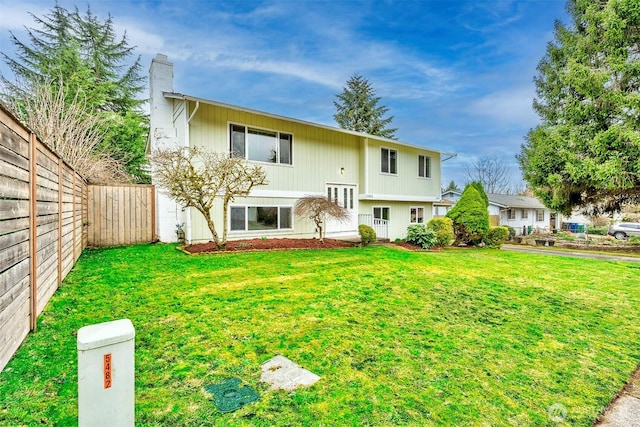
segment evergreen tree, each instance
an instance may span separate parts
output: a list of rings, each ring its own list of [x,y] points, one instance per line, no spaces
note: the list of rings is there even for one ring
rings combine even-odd
[[[488,209],[489,204],[489,200],[486,192],[482,183],[478,181],[474,181],[469,184],[469,185],[474,187],[483,200],[486,208],[487,207]]]
[[[465,188],[460,198],[451,210],[447,212],[446,217],[452,219],[455,238],[455,243],[474,244],[481,244],[485,239],[489,230],[489,219],[487,207],[485,201],[482,196],[478,191],[475,185],[469,184]]]
[[[77,9],[70,11],[56,4],[49,14],[39,17],[32,15],[38,28],[27,28],[28,41],[22,42],[11,32],[11,40],[16,48],[16,58],[1,53],[15,77],[15,82],[3,77],[5,91],[4,96],[14,100],[10,104],[19,105],[19,99],[26,99],[37,87],[39,91],[43,84],[49,84],[54,92],[62,90],[58,83],[64,82],[64,94],[68,103],[81,101],[89,114],[107,112],[101,122],[104,129],[104,140],[99,148],[101,152],[110,152],[114,159],[119,160],[133,179],[138,182],[149,182],[149,177],[145,170],[145,159],[144,152],[149,122],[141,109],[144,100],[137,98],[144,88],[144,78],[139,74],[141,67],[139,56],[132,60],[133,48],[129,46],[126,34],[119,40],[115,33],[111,16],[104,22],[100,20],[88,9],[83,16]]]
[[[451,180],[448,185],[448,186],[443,189],[442,192],[443,193],[449,191],[460,191],[460,189],[457,185],[454,180]]]
[[[386,128],[393,121],[393,116],[387,117],[382,117],[388,112],[388,108],[378,105],[381,98],[375,96],[375,91],[367,79],[356,73],[347,82],[347,86],[343,88],[343,92],[335,96],[339,99],[333,103],[337,111],[334,118],[341,128],[389,138],[395,138],[395,128]]]
[[[541,119],[541,124],[529,132],[518,157],[524,178],[533,189],[535,194],[551,209],[568,214],[575,208],[585,208],[593,213],[618,211],[624,204],[640,202],[640,76],[640,7],[637,0],[569,0],[568,9],[573,22],[568,26],[556,22],[555,41],[548,45],[546,54],[538,66],[538,75],[534,80],[537,90],[534,108]]]

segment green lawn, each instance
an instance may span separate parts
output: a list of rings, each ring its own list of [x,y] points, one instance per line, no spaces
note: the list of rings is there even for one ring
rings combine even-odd
[[[412,252],[381,246],[337,250],[254,252],[188,257],[167,244],[86,251],[38,322],[37,332],[29,337],[0,376],[0,425],[73,425],[77,419],[76,331],[83,325],[130,317],[136,329],[136,417],[138,425],[356,426],[435,425],[565,425],[588,426],[629,377],[640,359],[640,264],[579,259],[488,250],[452,250],[440,252]],[[259,382],[260,364],[278,353],[284,355],[322,377],[314,386],[293,392],[271,391]],[[218,414],[202,386],[236,375],[260,391],[261,400],[231,414]],[[568,415],[564,424],[551,421],[547,409],[555,403],[566,406]]]

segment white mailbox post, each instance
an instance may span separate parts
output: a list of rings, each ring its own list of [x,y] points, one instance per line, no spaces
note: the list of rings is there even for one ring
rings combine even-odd
[[[78,365],[78,421],[80,427],[87,426],[96,427],[100,426],[119,427],[125,427],[134,426],[135,418],[134,389],[134,343],[135,331],[132,323],[128,318],[114,321],[82,327],[77,333]]]

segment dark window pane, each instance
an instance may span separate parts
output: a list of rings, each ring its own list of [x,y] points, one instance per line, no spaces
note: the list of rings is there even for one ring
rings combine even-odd
[[[245,230],[245,207],[231,207],[230,210],[231,221],[230,228],[232,231],[241,230]]]
[[[254,230],[277,229],[277,221],[278,207],[248,207],[248,230]]]
[[[424,170],[425,157],[421,155],[419,155],[418,158],[418,176],[421,177],[425,177]]]
[[[292,208],[288,207],[281,207],[280,210],[279,228],[282,229],[290,229],[291,227],[291,220]]]
[[[390,173],[395,174],[397,173],[397,152],[394,150],[389,150],[390,164]]]
[[[282,164],[292,164],[292,158],[291,154],[292,148],[292,135],[286,134],[280,134],[280,145],[279,162]]]
[[[389,209],[388,207],[384,207],[383,209],[382,207],[382,219],[387,220],[389,220]]]
[[[350,190],[350,209],[353,209],[354,207],[354,191],[352,187]]]
[[[381,149],[381,172],[386,173],[390,172],[389,171],[389,150],[387,149]]]
[[[230,134],[231,140],[230,149],[233,155],[240,157],[245,157],[245,130],[244,126],[230,125]]]
[[[430,166],[430,162],[431,158],[429,157],[425,157],[425,162],[424,177],[430,178],[431,176]]]
[[[381,219],[381,208],[376,208],[378,207],[374,208],[373,207],[374,218],[379,219]]]

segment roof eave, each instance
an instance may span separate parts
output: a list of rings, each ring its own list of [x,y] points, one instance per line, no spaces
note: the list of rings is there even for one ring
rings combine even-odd
[[[265,116],[280,120],[284,120],[304,125],[311,126],[342,133],[357,136],[364,138],[369,138],[390,144],[394,144],[425,151],[435,152],[447,157],[440,161],[445,161],[457,156],[456,153],[435,149],[430,147],[415,145],[384,137],[344,129],[285,116],[278,115],[258,110],[251,109],[221,102],[183,94],[174,92],[163,92],[163,95],[167,98],[185,100],[199,102],[211,105],[243,112]]]

